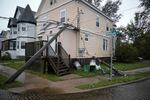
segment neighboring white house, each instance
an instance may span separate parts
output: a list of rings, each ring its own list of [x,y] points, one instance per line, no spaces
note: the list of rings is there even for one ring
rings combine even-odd
[[[17,6],[15,13],[13,18],[10,18],[8,24],[8,28],[10,28],[10,33],[8,34],[6,34],[6,39],[1,43],[3,44],[2,49],[2,55],[6,53],[7,51],[10,54],[12,59],[15,59],[19,57],[24,57],[25,55],[25,43],[35,41],[36,37],[35,26],[36,28],[36,21],[34,17],[35,13],[35,12],[32,11],[29,5],[27,5],[26,8],[24,8]]]

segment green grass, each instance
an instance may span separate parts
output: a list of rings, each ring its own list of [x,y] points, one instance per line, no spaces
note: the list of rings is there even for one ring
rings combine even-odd
[[[1,59],[0,64],[2,65],[16,69],[19,69],[25,62],[26,61],[20,60],[12,60],[2,61]],[[25,71],[35,75],[39,76],[52,81],[59,81],[63,80],[59,78],[60,77],[54,74],[44,74],[40,72],[37,72],[30,70]]]
[[[99,75],[101,75],[101,71],[91,72],[86,72],[83,70],[74,70],[74,72],[73,73],[83,77],[93,77]]]
[[[52,81],[56,82],[57,81],[62,81],[62,79],[58,76],[54,74],[50,73],[48,74],[44,74],[40,72],[36,72],[31,70],[28,70],[26,71],[30,73],[38,76],[49,80]]]
[[[76,87],[76,88],[83,89],[83,90],[86,89],[90,89],[102,87],[111,85],[119,83],[124,83],[139,79],[147,77],[150,77],[150,72],[145,72],[143,73],[139,73],[134,75],[123,77],[125,76],[119,77],[115,77],[111,80],[102,80],[95,83],[89,84],[83,84]]]
[[[135,69],[139,68],[150,67],[150,60],[145,60],[142,62],[128,63],[114,63],[114,66],[115,68],[123,71],[128,70]]]
[[[2,75],[0,75],[0,89],[6,89],[13,88],[21,86],[21,83],[16,81],[12,83],[8,84],[4,84],[4,83],[8,78]]]
[[[20,60],[16,59],[17,60],[9,60],[3,61],[5,60],[0,60],[0,64],[6,66],[16,69],[18,69],[26,62],[24,60]]]

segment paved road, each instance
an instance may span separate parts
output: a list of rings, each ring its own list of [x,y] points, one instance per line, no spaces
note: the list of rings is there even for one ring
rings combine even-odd
[[[19,100],[150,100],[150,79],[136,83],[128,84],[129,85],[124,85],[116,87],[109,88],[105,89],[97,90],[92,91],[83,93],[68,94],[54,95],[43,95],[37,94],[25,95],[21,95],[9,93],[5,91],[0,91],[0,100],[17,100],[19,97]]]

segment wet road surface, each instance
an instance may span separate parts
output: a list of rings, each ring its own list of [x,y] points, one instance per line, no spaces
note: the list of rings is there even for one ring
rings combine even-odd
[[[14,95],[14,98],[15,98],[19,97],[20,99],[19,100],[150,100],[150,79],[136,83],[129,84],[115,87],[104,89],[96,90],[88,92],[82,93],[71,94],[67,94],[55,95],[56,94],[51,95],[47,94],[48,95],[35,94],[31,94],[26,96],[26,95],[8,94],[9,95]],[[0,93],[0,100],[16,100],[16,99],[4,99],[3,96],[5,96],[5,93],[1,92]],[[24,99],[22,98],[26,98],[27,99]]]

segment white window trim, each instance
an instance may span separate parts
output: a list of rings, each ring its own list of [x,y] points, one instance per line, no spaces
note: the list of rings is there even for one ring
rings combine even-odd
[[[61,13],[65,11],[65,22],[63,23],[66,23],[66,18],[67,20],[66,16],[67,18],[67,13],[66,9],[62,9],[61,11],[60,9],[59,20],[61,23],[61,17],[62,19],[61,14]]]

